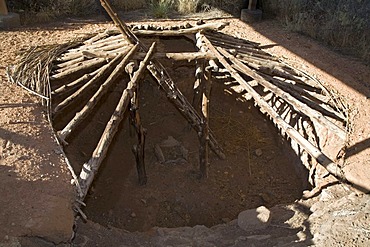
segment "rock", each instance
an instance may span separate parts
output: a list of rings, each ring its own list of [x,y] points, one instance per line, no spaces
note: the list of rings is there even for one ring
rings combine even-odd
[[[222,221],[225,223],[227,223],[231,221],[231,219],[229,218],[222,218]]]
[[[162,142],[160,145],[162,147],[174,147],[182,145],[180,144],[181,143],[177,141],[174,137],[170,136],[167,137],[169,138],[163,141]]]
[[[263,153],[261,149],[256,149],[255,152],[256,156],[260,157]]]
[[[130,216],[133,218],[137,217],[136,216],[136,213],[132,212]]]
[[[238,226],[244,230],[247,231],[252,231],[257,230],[264,229],[269,226],[271,219],[270,215],[270,210],[263,206],[257,207],[259,208],[244,211],[238,214]]]

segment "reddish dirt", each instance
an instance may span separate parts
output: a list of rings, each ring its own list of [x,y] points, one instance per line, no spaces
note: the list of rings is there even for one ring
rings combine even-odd
[[[56,243],[67,241],[72,233],[73,218],[70,203],[72,199],[72,189],[69,183],[70,176],[53,138],[51,129],[43,113],[43,108],[36,97],[30,95],[19,87],[9,84],[5,74],[5,67],[16,62],[16,53],[31,46],[64,42],[78,36],[103,28],[107,28],[109,24],[69,23],[58,23],[36,27],[26,27],[15,30],[2,32],[0,38],[0,50],[2,55],[0,59],[0,152],[0,241],[7,241],[10,237],[27,236],[41,237]],[[213,167],[207,184],[220,189],[215,191],[203,191],[192,171],[196,169],[190,165],[161,165],[155,162],[155,156],[148,154],[148,171],[150,183],[144,188],[136,186],[135,169],[125,170],[122,166],[119,171],[102,172],[98,180],[103,180],[102,188],[96,187],[89,201],[88,207],[100,207],[106,219],[105,224],[126,227],[131,223],[131,230],[147,229],[152,224],[172,226],[201,223],[203,215],[199,214],[189,218],[186,213],[192,208],[185,208],[182,202],[192,198],[192,193],[196,190],[200,192],[193,205],[197,208],[203,207],[201,200],[205,194],[209,196],[210,204],[222,203],[223,209],[231,203],[239,210],[245,207],[242,199],[248,188],[241,188],[241,194],[230,193],[230,188],[241,183],[244,178],[238,169],[238,164],[229,168],[216,159],[212,158]],[[361,188],[369,185],[370,156],[369,151],[370,129],[369,122],[370,106],[369,102],[370,92],[368,81],[370,70],[366,65],[350,57],[344,56],[307,37],[287,31],[272,20],[249,26],[236,19],[228,19],[232,24],[225,30],[230,34],[258,42],[269,47],[266,50],[296,65],[336,89],[347,101],[353,110],[353,131],[350,135],[345,165]],[[229,159],[230,164],[239,162],[238,157],[250,152],[252,175],[258,174],[258,166],[261,165],[273,171],[271,180],[258,179],[258,175],[247,181],[258,184],[262,190],[255,193],[255,205],[269,198],[259,194],[267,192],[265,186],[270,186],[273,193],[276,178],[282,179],[284,175],[274,176],[278,172],[285,173],[289,168],[279,171],[272,170],[285,158],[280,146],[274,146],[279,140],[267,144],[257,142],[271,136],[274,127],[267,125],[253,143],[249,143],[244,139],[239,143],[229,143],[230,147],[242,147]],[[158,95],[158,101],[154,102],[162,112],[167,110],[168,118],[178,122],[170,127],[162,126],[167,132],[158,132],[158,125],[164,125],[169,120],[153,114],[151,119],[143,120],[149,132],[156,136],[151,142],[148,136],[148,147],[172,135],[181,142],[196,158],[196,138],[186,128],[186,124],[174,109],[168,106],[162,96]],[[230,96],[224,96],[225,100],[234,107],[232,112],[221,101],[217,107],[220,111],[212,110],[215,122],[219,121],[219,126],[214,126],[216,134],[221,136],[222,142],[227,147],[229,134],[224,122],[237,120],[242,123],[248,123],[254,134],[264,123],[263,119],[250,119],[250,112],[256,110],[243,107]],[[147,190],[151,187],[160,186],[184,192],[183,199],[175,190],[167,189],[171,199],[162,202],[162,210],[159,210],[160,220],[155,216],[147,226],[140,218],[146,209],[158,203],[158,197],[162,196],[161,190],[150,195],[139,194],[139,190]],[[122,185],[123,191],[138,192],[109,202],[103,200],[111,191],[107,174],[116,173],[111,182],[122,180],[117,185]],[[119,208],[126,215],[121,222],[113,222],[115,217],[111,209],[118,201],[122,205],[126,202],[131,202],[131,206],[125,209]],[[212,224],[228,220],[235,217],[235,213],[227,213],[217,218]],[[165,174],[170,171],[178,175],[177,179],[166,178]],[[262,149],[262,156],[258,157],[254,153],[257,148]],[[286,200],[293,200],[300,195],[286,191],[293,196]],[[185,178],[192,183],[192,188],[186,188]],[[155,94],[157,90],[150,85],[146,86]],[[219,212],[210,212],[205,216],[209,219],[212,213],[219,215]],[[219,95],[223,95],[222,88],[216,89]],[[94,197],[104,197],[99,202]],[[249,169],[244,176],[249,178]],[[237,128],[241,123],[233,122]],[[130,150],[124,154],[132,156]],[[146,110],[143,106],[143,116]]]

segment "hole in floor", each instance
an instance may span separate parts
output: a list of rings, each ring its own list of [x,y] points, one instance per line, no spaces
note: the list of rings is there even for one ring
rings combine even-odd
[[[140,85],[139,95],[141,120],[146,132],[145,159],[148,181],[143,187],[138,184],[135,159],[131,148],[138,141],[135,132],[130,126],[127,118],[122,122],[105,159],[86,198],[85,212],[90,219],[104,226],[112,226],[131,231],[145,231],[155,226],[164,227],[172,227],[204,225],[209,227],[235,219],[241,211],[264,205],[268,207],[278,204],[289,203],[300,198],[306,185],[307,174],[299,169],[300,161],[285,139],[279,135],[274,125],[249,101],[244,102],[240,101],[240,94],[231,91],[229,78],[219,79],[213,77],[210,101],[210,126],[226,154],[226,160],[219,160],[214,153],[210,153],[209,178],[199,180],[199,142],[197,134],[159,88],[148,74]],[[69,145],[65,147],[65,151],[75,170],[80,172],[82,164],[88,161],[102,134],[129,78],[122,78],[103,98],[94,111],[67,140]],[[194,74],[195,62],[174,62],[163,58],[162,62],[177,85],[188,99],[192,99],[195,78]],[[155,39],[158,43],[157,52],[197,51],[195,45],[189,40],[182,38],[167,38]],[[91,95],[87,95],[78,102],[71,105],[61,114],[54,115],[54,127],[58,130],[65,126]],[[142,39],[146,44],[150,44],[154,39]],[[163,158],[158,152],[158,147]]]

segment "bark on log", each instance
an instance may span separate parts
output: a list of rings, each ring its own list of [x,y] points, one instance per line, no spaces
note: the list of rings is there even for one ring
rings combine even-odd
[[[224,40],[220,38],[210,37],[207,38],[212,42],[210,43],[212,43],[216,45],[226,47],[226,48],[241,49],[268,56],[271,55],[264,51],[254,46],[238,42],[232,41]]]
[[[202,80],[204,76],[204,65],[205,61],[203,60],[197,60],[196,62],[196,66],[195,77],[196,79],[194,83],[193,90],[193,96],[192,105],[196,111],[201,112],[200,101],[201,103],[202,95]]]
[[[157,59],[161,59],[166,58],[171,59],[177,61],[187,60],[189,62],[200,59],[215,59],[215,58],[211,53],[203,52],[183,52],[179,53],[158,53],[154,54],[153,58]],[[143,53],[139,53],[134,57],[140,59],[142,56],[143,58]]]
[[[84,61],[87,59],[83,56],[80,56],[76,58],[68,61],[66,62],[57,63],[53,65],[54,70],[55,69],[59,69],[67,67],[72,66],[77,63],[79,63]],[[59,60],[56,61],[59,62]]]
[[[68,69],[64,71],[50,76],[50,79],[53,80],[60,80],[65,78],[73,74],[78,73],[83,73],[81,72],[92,70],[97,68],[107,63],[106,59],[100,58],[98,58],[87,62],[79,66],[73,67],[72,69]]]
[[[100,99],[107,91],[109,88],[121,74],[127,64],[138,48],[138,45],[135,45],[130,51],[122,60],[113,71],[112,73],[100,87],[96,93],[90,99],[80,112],[76,113],[75,117],[58,133],[58,137],[65,142],[65,140],[72,132],[82,121],[87,115],[91,113],[94,107]]]
[[[106,52],[114,50],[128,46],[127,45],[127,43],[116,43],[118,44],[113,44],[105,46],[100,47],[102,48],[91,49],[87,49],[81,50],[77,52],[68,52],[61,55],[57,60],[59,62],[64,62],[72,60],[82,56],[84,56],[83,53],[85,51],[89,51],[94,50],[92,51],[98,52],[96,51]]]
[[[76,48],[68,50],[64,55],[76,53],[85,51],[104,50],[111,50],[112,48],[115,49],[116,47],[120,47],[128,45],[128,42],[124,40],[117,38],[115,39],[107,39],[95,44],[95,43],[91,45],[86,45]]]
[[[181,61],[186,60],[189,62],[199,59],[215,59],[215,58],[211,53],[201,52],[181,52],[177,53],[155,53],[152,58],[159,59],[164,59],[166,58],[171,59],[177,61]],[[91,52],[85,51],[82,53],[86,56],[91,57],[107,58],[111,58],[116,56],[116,53],[108,52]],[[145,53],[141,52],[139,52],[135,55],[134,59],[136,60],[140,60],[144,58],[145,57]]]
[[[296,130],[282,119],[280,115],[265,101],[264,101],[263,97],[258,94],[239,74],[226,60],[221,54],[210,42],[206,37],[202,35],[202,40],[216,56],[221,64],[225,67],[234,78],[236,80],[242,85],[243,85],[248,92],[253,98],[258,106],[269,115],[278,127],[282,129],[289,137],[293,139],[304,149],[322,165],[327,171],[341,181],[346,182],[347,180],[343,172],[340,167],[323,153],[320,150],[307,140]]]
[[[323,126],[323,127],[327,128],[334,133],[343,140],[346,140],[347,136],[346,131],[327,119],[319,112],[311,108],[305,104],[301,102],[292,96],[288,93],[282,90],[278,87],[272,84],[265,79],[257,73],[241,62],[222,48],[216,48],[222,55],[226,57],[239,68],[241,72],[254,79],[261,85],[271,91],[278,96],[283,99],[294,107],[298,111],[307,116],[315,120]]]
[[[200,32],[199,32],[195,35],[196,41],[196,45],[201,52],[208,52],[208,51],[207,47],[205,47],[199,38],[199,36]],[[213,59],[209,59],[208,62],[210,68],[212,68],[212,70],[216,72],[217,70],[218,72],[219,68],[214,58]]]
[[[122,47],[114,50],[108,51],[84,51],[81,53],[85,56],[83,57],[94,58],[100,58],[111,59],[122,53],[127,50],[129,50],[132,48],[132,44],[128,46]]]
[[[69,106],[69,105],[77,99],[83,96],[86,91],[92,89],[90,88],[96,87],[99,85],[99,81],[103,80],[107,75],[113,71],[114,67],[120,59],[126,55],[127,54],[121,54],[115,58],[107,64],[103,66],[101,70],[92,78],[75,92],[71,95],[69,96],[57,105],[53,110],[53,114],[55,114]]]
[[[337,112],[328,105],[322,103],[326,103],[328,100],[325,96],[321,96],[327,100],[320,99],[316,97],[307,91],[299,87],[294,85],[277,79],[267,75],[261,75],[265,77],[265,79],[269,81],[275,85],[281,88],[285,91],[289,93],[293,96],[309,106],[325,115],[330,117],[341,121],[345,121],[345,117],[339,113]]]
[[[181,36],[185,34],[192,34],[196,33],[200,31],[209,30],[219,30],[223,28],[228,25],[230,24],[226,22],[220,22],[218,23],[208,23],[200,25],[185,29],[171,30],[164,30],[160,31],[150,30],[135,30],[132,32],[136,35],[149,36]]]
[[[135,156],[137,172],[138,174],[138,180],[140,185],[145,185],[147,182],[147,178],[145,166],[145,140],[146,132],[143,127],[141,123],[141,120],[140,115],[138,109],[139,101],[138,92],[139,86],[138,84],[133,97],[131,100],[130,115],[130,121],[133,126],[135,129],[137,136],[138,143],[137,144],[133,146],[133,152]]]
[[[100,72],[102,68],[100,68],[90,73],[86,74],[78,79],[55,89],[51,92],[53,96],[60,96],[71,91],[72,90],[78,87],[80,87],[85,83],[95,76],[96,74]]]
[[[208,178],[209,155],[209,119],[209,105],[211,85],[211,74],[209,70],[208,71],[207,69],[205,74],[203,74],[204,79],[202,81],[201,79],[202,86],[201,84],[202,90],[202,116],[203,121],[201,125],[200,146],[200,171],[202,178]]]
[[[81,184],[82,194],[80,198],[82,201],[86,196],[88,191],[100,166],[105,157],[109,147],[112,141],[122,119],[132,96],[132,92],[135,91],[138,81],[142,75],[145,70],[146,65],[149,63],[149,59],[153,52],[155,47],[155,43],[153,43],[145,59],[141,62],[138,71],[134,75],[133,79],[129,82],[126,89],[124,90],[120,100],[111,118],[107,124],[105,129],[99,142],[93,153],[91,158],[88,162],[83,165],[79,178],[80,186]],[[136,45],[133,49],[134,52],[136,50],[137,46]]]

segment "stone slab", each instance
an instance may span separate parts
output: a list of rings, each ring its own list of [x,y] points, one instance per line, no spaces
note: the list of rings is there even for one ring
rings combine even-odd
[[[242,212],[238,215],[238,226],[242,229],[246,231],[254,231],[264,229],[268,227],[271,221],[271,215],[270,210],[263,206],[261,206],[255,209],[246,210]]]

